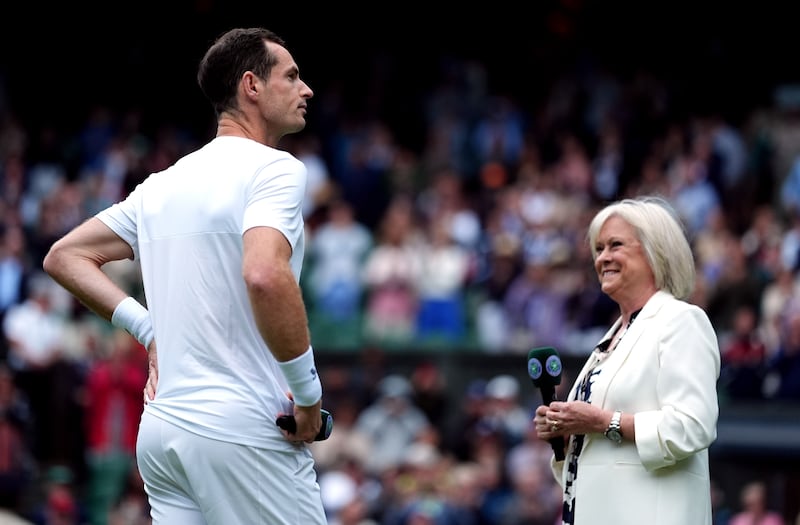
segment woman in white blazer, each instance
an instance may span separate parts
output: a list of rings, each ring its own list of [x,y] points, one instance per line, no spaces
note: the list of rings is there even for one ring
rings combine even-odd
[[[718,415],[717,382],[721,365],[717,336],[704,310],[685,301],[693,290],[695,275],[694,257],[681,223],[673,208],[659,197],[642,197],[609,204],[594,217],[587,233],[601,289],[619,305],[620,316],[603,337],[576,378],[565,402],[554,401],[536,409],[534,424],[541,440],[563,435],[566,445],[564,461],[551,460],[553,471],[563,490],[563,524],[574,525],[708,525],[712,524],[708,448],[715,439]]]

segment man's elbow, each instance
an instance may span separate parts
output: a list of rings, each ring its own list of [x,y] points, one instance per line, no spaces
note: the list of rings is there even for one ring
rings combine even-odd
[[[64,255],[63,251],[58,241],[52,245],[44,257],[42,264],[42,269],[49,275],[54,278],[56,278],[62,270],[64,266]]]
[[[247,289],[252,295],[265,296],[279,296],[285,292],[285,287],[288,283],[287,276],[284,271],[274,266],[265,265],[250,271],[245,271],[243,276]]]

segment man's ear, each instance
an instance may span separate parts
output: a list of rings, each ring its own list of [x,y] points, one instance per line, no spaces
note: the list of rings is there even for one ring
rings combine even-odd
[[[250,99],[254,99],[258,97],[260,91],[263,87],[259,78],[255,74],[250,71],[244,73],[240,82],[240,87],[244,95]]]

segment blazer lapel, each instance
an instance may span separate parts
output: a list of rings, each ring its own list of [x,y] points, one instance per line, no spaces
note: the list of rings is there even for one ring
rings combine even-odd
[[[650,319],[655,316],[663,304],[671,299],[672,295],[667,292],[659,291],[651,297],[631,324],[618,344],[603,364],[603,373],[608,379],[602,383],[607,386],[613,383],[615,376],[626,361],[635,346],[637,341],[647,329]],[[602,388],[598,384],[593,392],[592,403],[604,406],[607,388]],[[621,319],[618,319],[600,342],[604,341],[612,336],[621,324]],[[590,358],[582,369],[580,376],[582,378],[590,369],[594,360]]]
[[[595,365],[595,349],[602,344],[612,338],[614,333],[618,330],[622,322],[621,318],[618,318],[604,335],[597,343],[585,362],[574,383],[568,399],[573,400],[579,399],[577,390],[583,381],[585,377]]]

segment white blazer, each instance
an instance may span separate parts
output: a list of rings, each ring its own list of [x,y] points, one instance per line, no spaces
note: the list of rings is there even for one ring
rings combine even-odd
[[[601,372],[594,376],[590,402],[605,409],[619,410],[635,416],[635,443],[627,440],[617,446],[600,433],[586,434],[570,491],[575,495],[574,525],[711,525],[710,481],[708,448],[716,438],[716,428],[719,411],[716,386],[720,368],[720,356],[717,336],[705,312],[699,307],[677,299],[663,290],[652,296],[630,326],[618,346],[602,364]],[[572,475],[567,467],[572,447],[565,461],[551,463],[555,474],[563,489]],[[577,388],[591,367],[595,356],[591,356],[579,374],[569,393],[570,401],[578,398]],[[619,318],[602,340],[609,339],[622,323]]]

